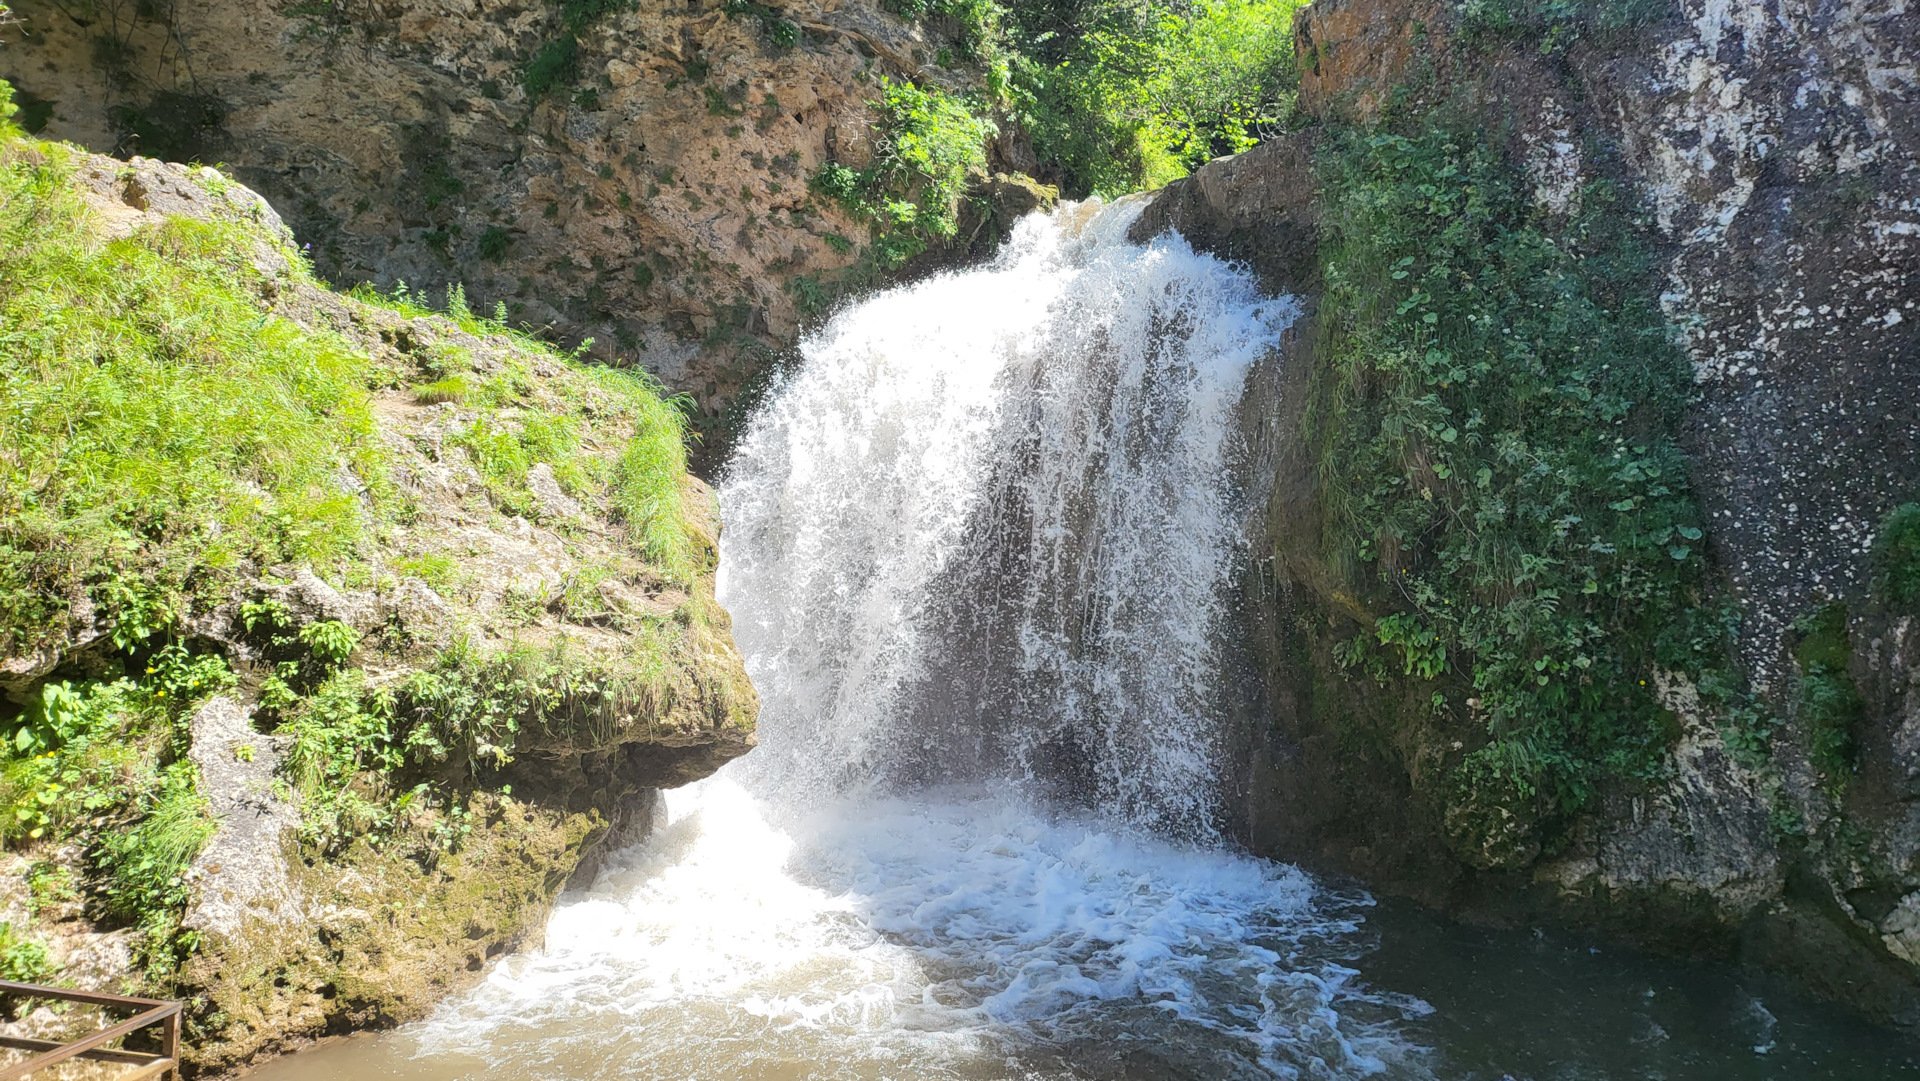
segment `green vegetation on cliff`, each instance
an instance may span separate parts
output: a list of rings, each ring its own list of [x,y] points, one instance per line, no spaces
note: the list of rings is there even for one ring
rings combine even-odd
[[[213,170],[120,163],[28,137],[8,123],[8,87],[0,86],[0,612],[0,838],[70,885],[89,920],[141,931],[137,953],[153,986],[170,987],[203,941],[181,923],[197,892],[188,868],[215,833],[195,716],[214,694],[238,701],[260,739],[231,748],[238,763],[273,762],[273,790],[301,826],[290,838],[316,866],[394,861],[381,882],[434,874],[469,843],[482,863],[519,845],[575,851],[600,821],[577,805],[517,807],[502,772],[524,745],[584,752],[660,725],[724,727],[743,750],[752,704],[710,593],[715,526],[686,470],[685,413],[642,376],[588,365],[469,312],[457,288],[437,313],[406,296],[341,298],[323,288],[260,201]],[[196,1006],[194,1031],[206,1036],[237,1018],[230,1001]],[[559,885],[549,866],[515,871],[548,897]],[[568,570],[556,583],[521,573],[533,558]],[[192,208],[193,217],[144,212],[149,200]]]
[[[1000,5],[973,0],[905,0],[894,7],[908,17],[936,16],[951,25],[959,52],[940,50],[943,66],[970,64],[985,72],[983,93],[958,95],[932,84],[879,80],[880,95],[872,100],[875,155],[864,167],[829,162],[812,177],[812,187],[868,220],[874,231],[873,262],[887,270],[954,234],[956,207],[969,176],[985,169],[985,143],[1002,131],[1026,137],[1037,159],[1036,175],[1072,198],[1119,195],[1164,184],[1218,155],[1243,151],[1292,124],[1298,79],[1292,56],[1292,17],[1301,0],[1213,0],[1198,4],[1088,0]]]
[[[1723,696],[1727,628],[1706,591],[1702,523],[1673,434],[1688,391],[1688,369],[1658,310],[1653,260],[1627,197],[1605,181],[1588,182],[1563,216],[1536,203],[1525,177],[1503,160],[1500,131],[1431,112],[1370,130],[1332,129],[1323,145],[1325,362],[1316,372],[1308,439],[1319,451],[1328,558],[1387,614],[1336,652],[1345,665],[1416,684],[1438,714],[1472,720],[1483,733],[1454,771],[1448,827],[1475,860],[1497,865],[1530,844],[1537,819],[1577,811],[1606,779],[1651,777],[1678,729],[1656,694],[1662,671],[1683,673]]]
[[[1115,0],[1015,0],[1002,21],[1012,56],[1007,84],[1010,112],[1030,135],[1042,178],[1058,184],[1068,197],[1113,196],[1165,184],[1218,155],[1241,152],[1296,123],[1293,113],[1299,77],[1294,65],[1292,19],[1302,0],[1211,0],[1196,4]]]
[[[875,116],[872,158],[859,170],[829,161],[809,179],[813,190],[836,201],[873,225],[873,259],[881,269],[894,268],[925,249],[929,243],[953,238],[957,228],[956,208],[970,173],[982,170],[986,163],[984,143],[996,133],[993,122],[976,114],[977,105],[941,90],[881,78],[879,97],[869,103]]]

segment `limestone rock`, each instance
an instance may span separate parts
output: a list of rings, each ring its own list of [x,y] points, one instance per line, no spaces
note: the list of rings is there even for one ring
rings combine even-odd
[[[1274,294],[1303,292],[1317,287],[1317,232],[1312,201],[1318,185],[1313,168],[1315,133],[1312,129],[1271,140],[1245,153],[1216,159],[1158,192],[1130,229],[1130,238],[1141,242],[1173,228],[1196,247],[1248,264],[1259,274],[1263,289]]]
[[[1506,166],[1548,220],[1576,214],[1591,183],[1620,184],[1645,214],[1661,305],[1691,364],[1695,392],[1678,432],[1708,527],[1704,543],[1743,613],[1736,646],[1767,725],[1783,718],[1763,759],[1736,718],[1715,716],[1677,676],[1660,681],[1679,734],[1659,776],[1601,794],[1545,848],[1532,845],[1523,807],[1496,821],[1461,821],[1442,781],[1468,730],[1443,731],[1411,692],[1345,677],[1330,651],[1334,636],[1373,621],[1327,564],[1314,447],[1305,445],[1308,381],[1320,359],[1311,325],[1290,341],[1270,397],[1251,391],[1244,404],[1251,461],[1272,471],[1266,517],[1251,547],[1270,556],[1249,590],[1249,640],[1272,677],[1260,690],[1273,724],[1254,740],[1248,819],[1263,852],[1365,877],[1371,885],[1488,919],[1571,919],[1674,951],[1745,957],[1895,1023],[1920,1028],[1920,659],[1911,610],[1890,605],[1873,584],[1875,531],[1887,512],[1920,490],[1920,104],[1920,9],[1861,0],[1828,0],[1808,6],[1680,0],[1643,26],[1544,45],[1533,30],[1465,39],[1460,7],[1421,0],[1319,0],[1295,17],[1303,110],[1334,125],[1379,120],[1397,93],[1415,110],[1444,101],[1504,133]],[[1249,263],[1268,289],[1303,292],[1307,311],[1318,311],[1312,128],[1205,166],[1159,193],[1137,220],[1136,240],[1176,228],[1199,248]],[[1860,709],[1845,730],[1859,763],[1845,775],[1814,767],[1796,720],[1795,620],[1827,605],[1843,604]]]
[[[199,788],[219,826],[189,870],[197,893],[182,922],[185,927],[210,934],[234,935],[249,918],[277,922],[303,919],[303,912],[286,874],[285,834],[299,827],[299,810],[276,792],[278,770],[290,742],[288,737],[255,732],[250,722],[250,711],[236,699],[222,694],[205,702],[192,717],[190,757],[200,771]]]
[[[186,603],[206,610],[178,612],[172,635],[224,655],[249,690],[317,658],[300,644],[300,630],[330,620],[354,629],[356,647],[295,678],[311,685],[337,679],[372,710],[417,676],[488,681],[505,673],[573,702],[553,716],[529,707],[513,728],[459,740],[416,762],[425,796],[378,790],[400,775],[359,775],[389,819],[372,831],[348,818],[330,846],[303,844],[298,827],[321,820],[284,776],[292,736],[257,732],[240,691],[211,697],[192,714],[189,753],[217,828],[187,873],[193,892],[183,923],[203,937],[172,987],[197,1002],[190,1062],[200,1071],[234,1070],[334,1031],[421,1018],[444,996],[480,978],[488,961],[538,938],[553,899],[611,829],[627,844],[644,831],[659,788],[698,780],[752,748],[758,702],[713,591],[720,521],[711,489],[682,476],[688,545],[684,566],[661,567],[598,497],[568,497],[550,462],[516,476],[480,472],[463,441],[481,421],[514,435],[530,420],[563,416],[572,426],[569,452],[586,475],[603,476],[634,438],[626,400],[595,377],[511,335],[475,333],[450,319],[389,310],[329,292],[298,272],[284,232],[252,193],[211,171],[81,156],[78,190],[104,231],[146,228],[164,212],[242,227],[262,273],[261,314],[337,333],[376,364],[370,411],[385,473],[377,485],[342,468],[331,482],[370,517],[346,580],[334,564],[259,566],[241,559]],[[81,596],[70,601],[70,633],[35,656],[5,659],[8,673],[30,683],[59,665],[85,666],[87,645],[110,631]],[[456,362],[475,380],[512,375],[514,400],[501,407],[422,402],[416,390]],[[90,982],[112,986],[133,977],[126,933],[110,942],[91,929],[64,935],[109,970],[83,970]],[[277,601],[272,622],[246,626],[247,604]]]
[[[529,469],[527,484],[529,490],[549,517],[558,520],[577,519],[584,511],[580,504],[566,494],[559,484],[549,464],[542,462],[534,465]]]

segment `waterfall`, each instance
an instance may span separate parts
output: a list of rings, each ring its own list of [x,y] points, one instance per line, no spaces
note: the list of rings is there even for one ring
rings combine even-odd
[[[1216,649],[1248,495],[1236,490],[1235,403],[1255,364],[1272,361],[1294,303],[1261,297],[1245,275],[1169,236],[1141,246],[1124,239],[1136,209],[1085,204],[1027,218],[992,264],[880,294],[844,310],[803,343],[803,362],[770,392],[724,479],[721,596],[762,699],[759,748],[706,781],[666,793],[668,820],[647,843],[611,857],[593,885],[562,900],[540,950],[503,959],[479,988],[397,1042],[341,1054],[351,1076],[782,1079],[1337,1078],[1422,1075],[1395,1027],[1420,1004],[1369,992],[1350,966],[1367,897],[1325,889],[1297,870],[1238,854],[1217,835],[1224,724]]]
[[[1234,408],[1252,365],[1274,353],[1298,306],[1260,296],[1245,275],[1170,235],[1141,246],[1124,238],[1139,206],[1084,204],[1025,220],[991,266],[887,293],[841,313],[803,345],[805,359],[749,428],[723,486],[722,596],[765,706],[762,744],[746,768],[784,792],[817,795],[912,781],[1013,779],[1167,835],[1204,839],[1213,831],[1222,728],[1214,639],[1245,508],[1233,486]]]

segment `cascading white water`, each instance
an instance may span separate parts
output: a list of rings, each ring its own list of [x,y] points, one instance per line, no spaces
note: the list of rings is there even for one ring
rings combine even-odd
[[[400,1077],[715,1078],[1359,1077],[1409,1061],[1389,1022],[1420,1006],[1366,994],[1348,966],[1361,898],[1324,892],[1296,870],[1244,857],[1215,843],[1222,723],[1213,641],[1237,552],[1242,500],[1232,487],[1234,407],[1252,365],[1271,355],[1295,305],[1260,297],[1246,275],[1169,237],[1141,246],[1124,239],[1136,210],[1087,204],[1027,219],[993,264],[882,294],[844,311],[803,344],[804,362],[774,392],[744,438],[723,488],[722,598],[763,701],[759,749],[708,781],[666,795],[672,822],[556,910],[544,948],[496,965],[482,988],[352,1067]]]
[[[886,294],[841,314],[805,346],[806,362],[749,429],[722,493],[730,528],[723,541],[722,594],[769,717],[748,770],[785,794],[834,792],[910,772],[924,777],[1064,781],[1078,801],[1138,824],[1205,837],[1220,774],[1218,676],[1212,641],[1241,523],[1230,479],[1234,406],[1249,372],[1298,312],[1292,300],[1262,299],[1246,276],[1170,236],[1143,247],[1124,240],[1137,209],[1084,204],[1027,220],[992,266]]]

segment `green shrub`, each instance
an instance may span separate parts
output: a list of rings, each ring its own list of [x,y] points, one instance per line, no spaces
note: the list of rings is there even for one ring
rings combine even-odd
[[[1613,33],[1646,25],[1672,10],[1668,0],[1465,0],[1458,8],[1462,33],[1469,39],[1490,38],[1520,39],[1534,44],[1543,55],[1563,51],[1574,41],[1586,35]]]
[[[544,43],[535,53],[529,63],[523,76],[523,84],[530,98],[539,99],[556,87],[567,84],[577,77],[579,47],[576,37],[569,35]]]
[[[328,620],[313,622],[302,627],[298,633],[299,640],[308,646],[315,658],[325,665],[336,666],[343,664],[353,652],[359,641],[359,635],[353,628],[339,621]]]
[[[1920,596],[1920,503],[1905,503],[1894,508],[1881,522],[1872,553],[1877,588],[1895,605],[1912,605]]]
[[[1532,204],[1523,176],[1502,158],[1500,131],[1430,113],[1392,130],[1329,132],[1322,159],[1325,364],[1314,372],[1307,443],[1317,448],[1328,561],[1392,610],[1372,628],[1379,641],[1404,653],[1399,677],[1420,682],[1443,710],[1481,719],[1485,739],[1462,767],[1456,799],[1497,792],[1565,815],[1585,804],[1603,778],[1651,776],[1676,729],[1649,686],[1659,668],[1701,677],[1724,666],[1727,635],[1723,617],[1704,602],[1703,526],[1672,434],[1688,394],[1688,373],[1657,308],[1656,263],[1623,197],[1603,182],[1589,183],[1571,220],[1555,222]]]
[[[882,79],[880,98],[868,102],[876,118],[872,160],[859,171],[837,163],[827,163],[810,178],[813,189],[867,220],[873,228],[877,261],[884,267],[894,267],[924,250],[929,241],[955,235],[957,206],[969,172],[985,168],[985,143],[996,131],[991,121],[976,115],[972,104],[939,89]]]
[[[1154,0],[1140,4],[1123,0],[1015,0],[1002,21],[1009,56],[1005,96],[1011,113],[1029,134],[1044,175],[1070,197],[1111,196],[1168,182],[1217,155],[1242,151],[1291,124],[1298,80],[1293,61],[1292,18],[1300,0],[1206,0],[1191,4]]]
[[[724,10],[731,16],[752,18],[758,22],[776,49],[785,50],[794,47],[800,39],[800,28],[773,9],[750,0],[728,0]]]
[[[9,921],[0,921],[0,979],[17,982],[45,983],[57,970],[44,943],[27,935],[24,931],[16,930]]]
[[[608,15],[629,8],[631,0],[559,0],[558,9],[560,34],[541,45],[535,52],[523,74],[523,83],[530,98],[537,100],[556,88],[572,83],[579,75],[580,35],[588,31],[594,23]],[[582,108],[597,109],[597,100],[590,104],[582,103]]]
[[[496,225],[490,225],[483,232],[477,242],[477,250],[480,257],[488,261],[497,263],[503,260],[508,249],[510,238],[506,230]]]
[[[1833,784],[1843,784],[1851,772],[1854,759],[1853,727],[1865,708],[1850,672],[1852,652],[1847,609],[1842,603],[1826,604],[1797,620],[1792,628],[1795,639],[1792,652],[1799,672],[1795,684],[1795,717],[1806,736],[1809,759]]]
[[[15,101],[15,90],[6,80],[0,80],[0,141],[18,137],[22,132],[15,119],[21,113],[21,108]],[[4,5],[0,5],[0,18],[6,17],[7,11]]]
[[[195,701],[234,685],[234,676],[219,656],[194,656],[176,642],[154,652],[142,676],[74,684],[66,680],[45,685],[0,748],[0,837],[19,842],[64,839],[104,811],[141,802],[159,783],[157,770],[185,748],[184,717]]]

